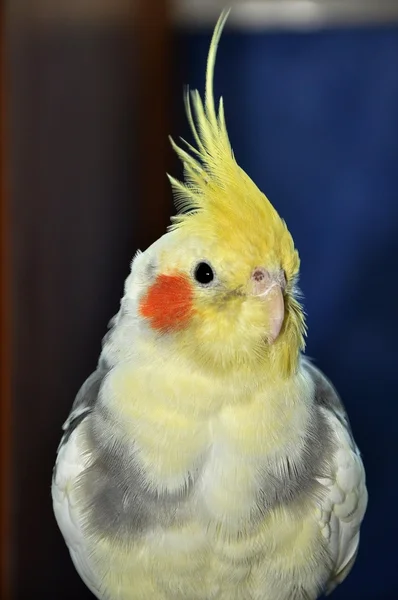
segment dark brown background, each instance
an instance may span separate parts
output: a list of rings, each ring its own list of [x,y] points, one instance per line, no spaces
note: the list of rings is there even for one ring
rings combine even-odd
[[[144,248],[164,231],[170,211],[170,197],[165,178],[168,156],[169,9],[165,0],[127,2],[120,0],[54,2],[17,0],[8,11],[2,10],[1,229],[1,349],[1,585],[2,600],[87,598],[91,596],[75,572],[52,514],[50,493],[51,473],[61,426],[81,382],[95,366],[106,321],[116,311],[132,255],[138,247]]]

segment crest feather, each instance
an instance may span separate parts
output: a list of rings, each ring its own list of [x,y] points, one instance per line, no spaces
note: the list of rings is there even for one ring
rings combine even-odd
[[[248,240],[264,254],[264,245],[281,255],[287,270],[293,273],[297,271],[299,263],[292,239],[284,222],[270,202],[235,160],[226,126],[223,99],[220,98],[217,110],[214,98],[213,84],[215,63],[219,41],[230,10],[224,10],[221,14],[214,30],[210,45],[207,62],[204,102],[197,90],[191,91],[187,88],[185,92],[185,105],[188,121],[192,132],[196,147],[182,139],[185,149],[178,145],[170,138],[173,149],[182,162],[184,169],[184,181],[179,181],[169,175],[176,206],[179,212],[172,220],[171,230],[182,226],[187,232],[216,232],[218,242],[223,238],[228,245],[232,238],[235,249],[247,247]]]
[[[230,11],[229,9],[222,12],[215,27],[210,45],[207,62],[204,102],[197,90],[190,91],[187,87],[184,98],[186,113],[196,146],[196,148],[185,140],[181,139],[185,149],[177,144],[170,138],[172,147],[184,165],[184,182],[177,181],[174,177],[168,176],[174,193],[176,206],[180,214],[173,218],[176,227],[184,222],[192,213],[205,208],[213,213],[212,208],[222,210],[222,202],[229,202],[229,208],[239,213],[241,209],[247,211],[250,204],[264,214],[265,209],[269,219],[270,211],[276,214],[272,206],[247,175],[236,163],[229,139],[225,119],[223,99],[221,97],[216,111],[213,87],[214,72],[217,50],[221,35]],[[258,197],[249,203],[245,201],[248,191]],[[233,197],[228,192],[233,188],[234,192]]]
[[[171,143],[174,150],[184,165],[184,183],[168,175],[174,194],[176,206],[180,213],[205,208],[206,204],[207,186],[211,182],[223,187],[230,181],[234,181],[239,167],[235,162],[226,127],[223,102],[222,97],[219,102],[218,112],[216,111],[213,88],[214,72],[217,50],[221,35],[230,11],[226,9],[221,13],[213,33],[207,60],[205,94],[204,104],[197,90],[190,91],[187,87],[185,91],[184,99],[187,118],[196,144],[196,148],[185,140],[180,138],[187,150],[183,149],[170,138]],[[179,215],[174,219],[178,222],[182,222],[187,215]]]

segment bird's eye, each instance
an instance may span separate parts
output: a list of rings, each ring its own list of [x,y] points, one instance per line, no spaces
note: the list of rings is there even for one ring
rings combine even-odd
[[[194,277],[197,282],[203,285],[208,285],[213,281],[215,276],[212,267],[206,262],[202,261],[197,264],[194,270]]]

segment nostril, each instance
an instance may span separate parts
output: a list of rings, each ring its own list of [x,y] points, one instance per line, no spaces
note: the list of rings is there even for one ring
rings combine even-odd
[[[263,281],[266,275],[265,271],[262,269],[258,268],[254,270],[254,271],[252,274],[252,279],[255,281],[259,282]]]

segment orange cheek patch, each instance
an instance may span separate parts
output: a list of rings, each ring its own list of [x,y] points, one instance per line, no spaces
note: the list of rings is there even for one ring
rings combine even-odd
[[[185,276],[179,275],[159,275],[140,303],[140,314],[149,319],[153,328],[160,331],[177,330],[182,329],[188,322],[193,312],[193,290],[189,281]]]

